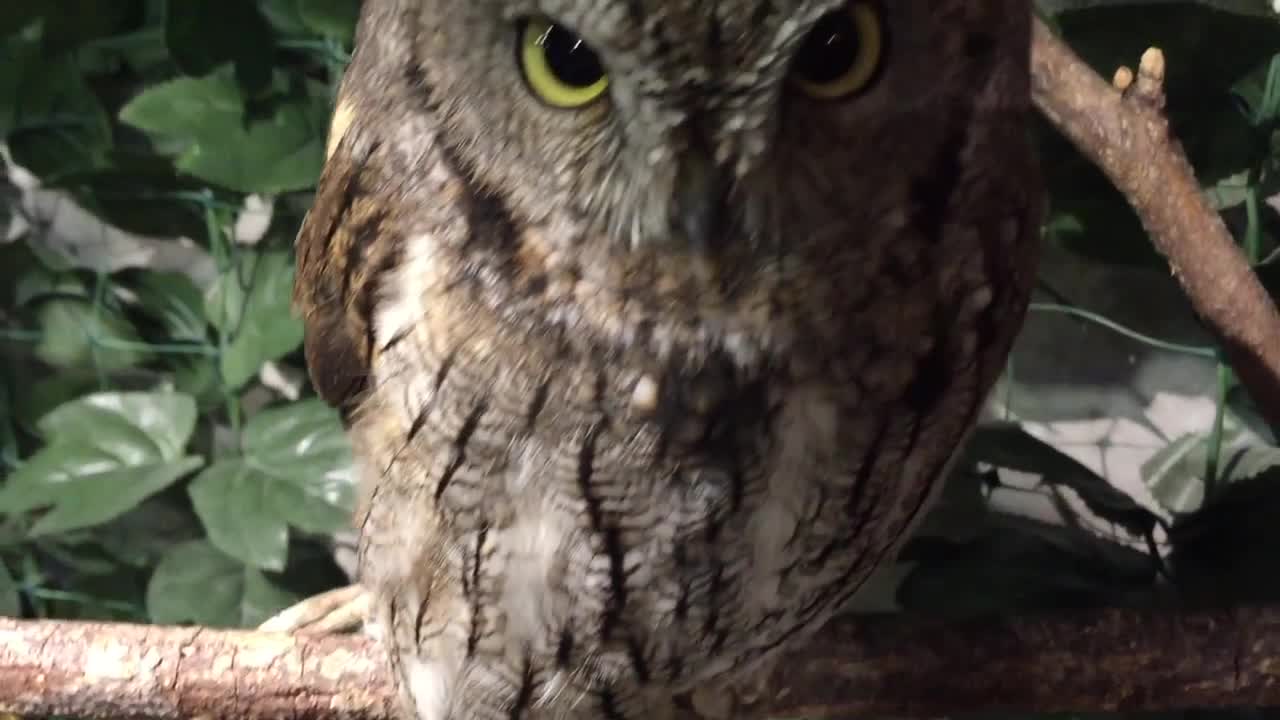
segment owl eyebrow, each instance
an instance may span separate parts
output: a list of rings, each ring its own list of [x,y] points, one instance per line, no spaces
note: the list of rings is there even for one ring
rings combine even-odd
[[[342,98],[338,103],[332,115],[326,147],[325,159],[329,160],[345,134],[350,127],[355,117],[355,109],[353,101],[349,98]]]

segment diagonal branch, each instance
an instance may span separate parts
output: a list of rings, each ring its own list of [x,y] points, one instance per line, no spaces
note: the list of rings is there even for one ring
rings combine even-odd
[[[1133,207],[1158,251],[1166,258],[1196,311],[1217,335],[1234,370],[1268,422],[1280,427],[1280,314],[1216,211],[1210,206],[1181,147],[1171,133],[1163,108],[1164,56],[1154,47],[1143,55],[1136,78],[1128,68],[1118,69],[1114,84],[1107,84],[1040,20],[1035,19],[1032,56],[1033,100],[1040,111],[1085,155],[1105,173]]]

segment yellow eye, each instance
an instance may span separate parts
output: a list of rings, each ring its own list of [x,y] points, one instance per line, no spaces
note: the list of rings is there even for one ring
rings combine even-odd
[[[794,59],[791,70],[793,82],[806,94],[817,99],[832,100],[851,95],[867,87],[875,77],[883,59],[884,47],[884,31],[880,8],[870,2],[854,1],[839,10],[830,13],[819,19]]]
[[[569,30],[544,19],[531,19],[521,23],[519,30],[518,47],[520,65],[526,81],[533,93],[544,102],[557,108],[574,108],[583,106],[600,97],[608,86],[608,78],[595,52],[591,50],[581,38]]]

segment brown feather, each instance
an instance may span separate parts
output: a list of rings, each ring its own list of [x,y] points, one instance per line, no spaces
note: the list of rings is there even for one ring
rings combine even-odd
[[[374,155],[377,147],[361,147],[350,135],[338,141],[322,172],[312,209],[307,215],[296,239],[297,273],[293,295],[294,310],[302,315],[305,329],[304,350],[312,381],[321,397],[348,417],[367,388],[373,349],[373,313],[380,274],[392,265],[396,241],[393,235],[385,231],[383,201],[368,189],[378,186]]]

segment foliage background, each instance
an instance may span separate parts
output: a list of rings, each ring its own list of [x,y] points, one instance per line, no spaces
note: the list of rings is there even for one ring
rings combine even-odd
[[[306,385],[299,321],[290,314],[291,245],[319,171],[332,96],[349,53],[358,0],[12,0],[0,4],[0,131],[6,180],[0,183],[0,615],[249,626],[309,594],[345,583],[340,551],[354,492],[350,452],[336,417]],[[1097,604],[1218,604],[1277,601],[1280,548],[1280,449],[1201,330],[1171,338],[1116,323],[1044,283],[1034,309],[1155,352],[1191,356],[1213,365],[1214,418],[1197,431],[1174,437],[1141,467],[1143,493],[1120,487],[1029,432],[1007,398],[1018,385],[1017,356],[937,511],[869,606],[958,614]],[[1043,14],[1104,77],[1154,44],[1167,52],[1169,116],[1201,179],[1272,294],[1280,294],[1275,197],[1280,146],[1280,17],[1262,0],[1116,3],[1042,0]],[[1044,123],[1036,128],[1051,193],[1045,236],[1053,254],[1080,268],[1165,268],[1126,203],[1092,167]],[[1002,491],[1039,497],[1052,513],[996,501]],[[1189,306],[1175,295],[1148,312],[1191,320]]]

